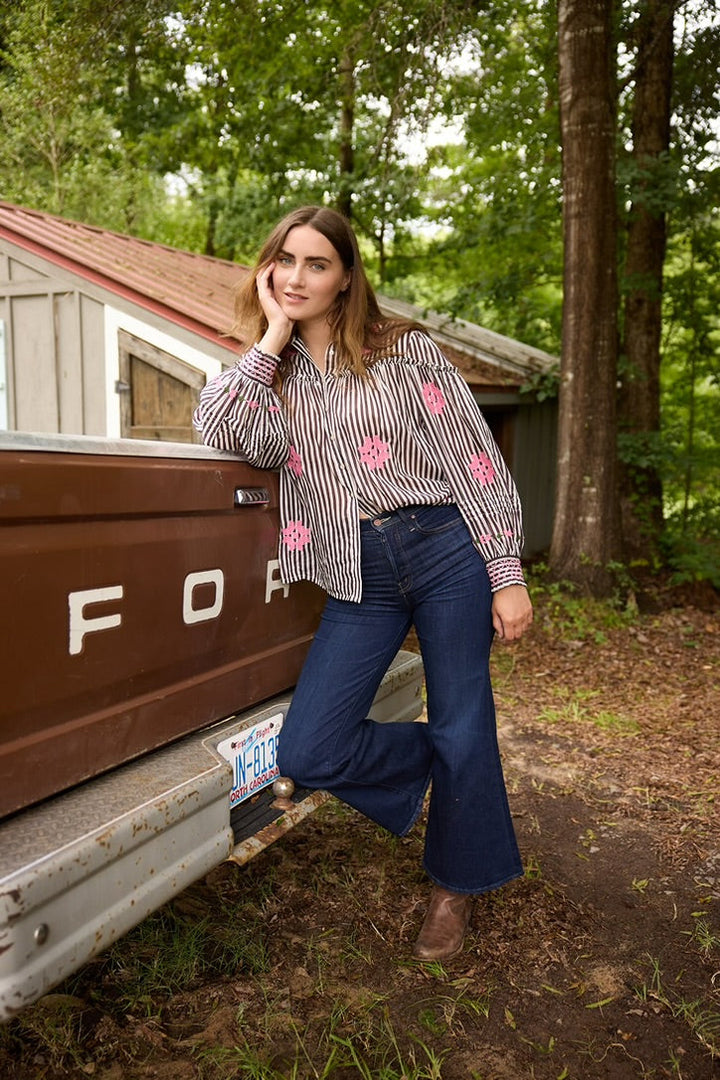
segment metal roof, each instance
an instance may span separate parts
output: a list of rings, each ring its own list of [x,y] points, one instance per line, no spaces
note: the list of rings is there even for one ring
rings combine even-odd
[[[233,290],[246,271],[235,263],[181,250],[0,201],[0,236],[22,248],[37,254],[58,266],[74,273],[200,334],[229,347],[228,341],[221,336],[229,330],[233,307]]]
[[[531,373],[548,372],[558,364],[557,358],[536,348],[472,323],[427,311],[401,301],[382,297],[381,305],[386,314],[418,321],[456,364],[471,384],[500,382],[504,385],[520,385]]]
[[[240,264],[171,247],[0,201],[0,237],[128,300],[231,350],[234,345],[224,336],[229,330],[232,316],[234,289],[248,271]],[[400,301],[379,296],[380,307],[388,314],[413,319],[424,325],[474,386],[517,388],[531,372],[548,371],[558,361],[546,353],[473,324],[427,312]]]

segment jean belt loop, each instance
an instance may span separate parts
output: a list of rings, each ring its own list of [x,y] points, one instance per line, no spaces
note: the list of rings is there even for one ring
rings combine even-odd
[[[417,507],[413,506],[399,507],[396,512],[397,514],[411,532],[416,528],[415,524]]]

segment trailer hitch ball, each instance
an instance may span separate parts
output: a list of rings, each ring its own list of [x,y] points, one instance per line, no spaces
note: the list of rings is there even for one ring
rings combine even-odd
[[[293,780],[289,777],[279,776],[273,781],[273,793],[276,798],[285,799],[290,799],[294,792],[295,788]]]

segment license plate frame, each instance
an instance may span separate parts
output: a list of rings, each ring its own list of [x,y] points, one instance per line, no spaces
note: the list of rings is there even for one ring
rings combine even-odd
[[[285,715],[279,712],[255,724],[239,729],[217,743],[217,751],[233,768],[233,784],[229,797],[231,809],[264,790],[280,774],[277,764],[278,737]]]

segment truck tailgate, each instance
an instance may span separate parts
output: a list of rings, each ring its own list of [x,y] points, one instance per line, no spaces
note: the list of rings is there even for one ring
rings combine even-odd
[[[0,635],[2,642],[3,693],[0,699],[0,815],[10,813],[290,688],[295,682],[321,611],[323,594],[311,585],[282,586],[277,575],[278,497],[277,476],[254,469],[239,459],[202,448],[154,443],[4,434],[0,440]]]

